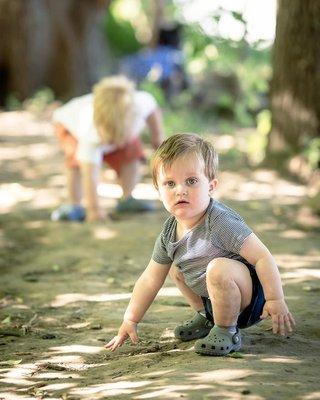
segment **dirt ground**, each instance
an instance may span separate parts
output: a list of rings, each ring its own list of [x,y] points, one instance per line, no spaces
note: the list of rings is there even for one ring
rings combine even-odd
[[[117,331],[134,283],[149,259],[155,238],[167,216],[160,203],[155,201],[159,211],[141,216],[136,215],[95,224],[55,223],[50,221],[50,211],[64,199],[62,158],[52,133],[52,128],[46,120],[34,119],[29,113],[0,113],[1,210],[0,347],[0,399],[201,399],[291,399],[311,400],[320,399],[319,374],[319,312],[320,274],[319,223],[300,207],[306,194],[303,186],[280,177],[272,171],[248,169],[241,160],[221,157],[223,169],[218,197],[241,213],[275,255],[280,269],[288,304],[296,319],[297,329],[289,338],[272,335],[270,320],[244,331],[243,350],[235,356],[214,358],[198,356],[193,351],[194,342],[180,343],[173,338],[173,329],[177,323],[189,317],[192,313],[169,279],[139,327],[140,341],[136,346],[127,344],[115,353],[108,352],[102,347]],[[107,210],[111,211],[116,202],[111,174],[103,176],[111,198],[103,197],[102,201]],[[222,150],[227,142],[238,137],[217,137],[217,146]],[[144,190],[149,187],[150,177],[146,174]]]

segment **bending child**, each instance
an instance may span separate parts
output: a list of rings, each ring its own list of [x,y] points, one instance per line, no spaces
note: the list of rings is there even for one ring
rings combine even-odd
[[[218,356],[241,349],[241,335],[239,330],[250,326],[269,316],[272,320],[273,332],[283,335],[292,331],[295,322],[285,302],[281,281],[277,266],[271,253],[237,213],[222,203],[213,199],[212,195],[218,183],[217,179],[218,157],[212,145],[198,136],[191,134],[173,135],[163,143],[156,152],[152,162],[152,171],[154,184],[166,209],[171,215],[164,224],[162,231],[156,241],[150,262],[136,283],[121,326],[117,335],[105,346],[114,352],[129,336],[132,342],[138,342],[137,326],[154,299],[169,273],[195,312],[194,317],[174,329],[175,337],[184,341],[198,339],[195,343],[195,351],[200,354]]]
[[[93,221],[103,219],[104,214],[99,205],[97,191],[98,177],[101,165],[103,161],[116,171],[123,191],[123,196],[116,207],[118,212],[148,211],[151,204],[133,199],[131,194],[135,186],[140,181],[140,165],[144,157],[142,145],[139,135],[147,124],[151,135],[151,142],[155,149],[160,145],[163,139],[163,130],[161,112],[153,96],[146,92],[135,90],[133,83],[126,78],[121,76],[106,77],[93,87],[93,93],[73,99],[55,111],[52,117],[56,127],[56,133],[64,153],[67,172],[67,185],[69,201],[68,206],[62,206],[52,214],[52,219],[83,220]],[[81,206],[82,198],[82,191],[84,196],[85,209]]]

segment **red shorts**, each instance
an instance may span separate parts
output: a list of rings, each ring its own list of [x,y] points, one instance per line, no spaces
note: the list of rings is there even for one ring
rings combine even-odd
[[[106,163],[117,172],[118,176],[119,175],[122,165],[127,164],[135,160],[144,160],[143,146],[139,137],[137,137],[124,146],[110,153],[103,154],[103,162]],[[60,145],[65,155],[65,164],[67,168],[79,168],[79,162],[76,157],[78,142],[77,140],[62,124],[58,123],[55,130]]]

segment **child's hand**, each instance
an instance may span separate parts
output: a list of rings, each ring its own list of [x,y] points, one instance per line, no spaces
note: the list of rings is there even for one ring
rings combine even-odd
[[[270,316],[272,320],[273,333],[278,334],[284,335],[289,332],[292,332],[293,328],[295,325],[295,321],[292,315],[289,311],[287,306],[283,299],[277,300],[267,300],[264,306],[262,316],[261,314],[260,319],[264,319]]]
[[[137,328],[137,323],[128,320],[124,320],[119,330],[117,335],[105,345],[105,348],[114,351],[119,347],[121,347],[125,340],[126,340],[129,336],[131,340],[135,345],[138,341]]]

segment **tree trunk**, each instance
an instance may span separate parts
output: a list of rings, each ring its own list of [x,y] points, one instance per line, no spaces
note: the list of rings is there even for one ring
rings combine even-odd
[[[267,158],[272,161],[285,162],[292,156],[301,152],[312,138],[319,136],[320,124],[320,103],[319,99],[320,85],[320,1],[314,0],[278,0],[278,6],[276,36],[273,53],[273,77],[271,85],[271,95],[272,129],[270,133],[267,151]]]
[[[48,86],[52,88],[57,96],[66,98],[87,92],[96,81],[104,75],[111,72],[111,61],[107,45],[101,29],[101,20],[111,0],[0,0],[0,33],[1,37],[0,50],[0,102],[2,106],[8,94],[13,93],[21,100],[31,95],[41,87]]]

